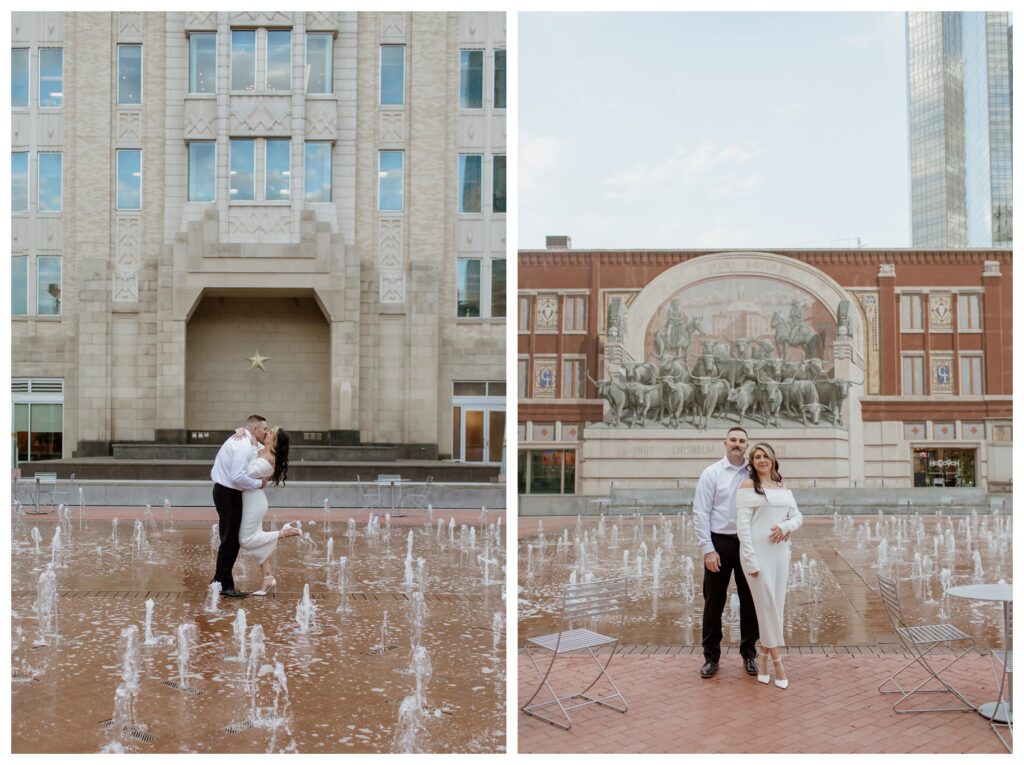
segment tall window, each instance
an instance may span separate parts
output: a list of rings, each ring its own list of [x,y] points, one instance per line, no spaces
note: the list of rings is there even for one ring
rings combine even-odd
[[[54,108],[62,106],[63,98],[63,51],[59,48],[40,48],[39,53],[39,106],[45,108]]]
[[[305,201],[313,203],[324,203],[332,201],[332,145],[328,142],[306,142],[305,147]]]
[[[493,91],[494,108],[498,109],[502,109],[506,108],[506,50],[494,50],[494,80]]]
[[[405,75],[405,45],[381,45],[380,50],[380,105],[404,105]]]
[[[40,256],[36,258],[37,281],[37,295],[36,314],[41,315],[61,315],[61,258],[57,256]]]
[[[29,104],[29,83],[30,79],[29,66],[29,48],[12,48],[11,69],[12,108],[27,108]]]
[[[492,210],[496,213],[506,213],[506,155],[494,155],[492,165]]]
[[[28,256],[14,256],[11,258],[12,264],[12,294],[11,299],[12,315],[27,315],[28,311]]]
[[[960,355],[960,393],[963,395],[982,395],[984,391],[982,377],[982,357],[979,355]]]
[[[12,212],[28,212],[29,189],[28,152],[12,152],[11,157],[12,172],[11,181],[11,192]]]
[[[584,359],[563,359],[562,382],[563,389],[562,394],[562,398],[582,398],[584,395],[583,384],[583,371]]]
[[[231,30],[231,91],[254,91],[256,78],[256,30]]]
[[[911,294],[905,293],[900,296],[901,314],[901,327],[903,331],[923,329],[922,314],[922,296],[919,294]]]
[[[194,32],[189,35],[189,93],[214,93],[216,85],[216,33],[200,33]]]
[[[127,105],[142,104],[142,45],[119,44],[117,48],[118,62],[118,86],[117,103]]]
[[[266,152],[265,163],[265,200],[282,200],[286,201],[290,199],[290,139],[268,139],[265,143]]]
[[[122,210],[141,210],[141,183],[142,179],[141,156],[142,152],[138,150],[117,150],[116,157],[117,188],[116,193],[116,208]]]
[[[924,356],[917,356],[905,355],[902,359],[902,387],[904,395],[924,395]]]
[[[481,313],[480,278],[481,260],[477,258],[459,258],[457,266],[457,317],[479,317]]]
[[[527,295],[519,295],[518,312],[518,331],[523,332],[530,332],[531,317],[530,312],[531,298]]]
[[[958,295],[958,323],[960,331],[981,330],[981,295],[976,293],[966,293]]]
[[[481,213],[481,191],[482,155],[476,154],[459,154],[459,183],[458,208],[460,213]]]
[[[586,297],[569,295],[565,297],[564,303],[563,324],[563,331],[584,331],[586,328]]]
[[[333,35],[329,33],[308,33],[306,37],[306,92],[313,94],[333,94]]]
[[[460,108],[482,108],[483,94],[483,50],[461,50],[460,55]]]
[[[39,152],[38,157],[38,211],[43,212],[60,212],[62,208],[62,152]]]
[[[13,411],[12,423],[16,441],[16,452],[15,459],[17,463],[33,460],[59,459],[62,455],[63,405],[63,381],[59,379],[34,379],[14,378],[12,382],[12,397]]]
[[[255,199],[255,141],[251,139],[231,139],[230,144],[230,156],[229,187],[230,201],[251,201]]]
[[[490,315],[493,317],[506,317],[506,260],[502,258],[491,259],[491,311]]]
[[[267,90],[276,91],[289,91],[291,87],[291,30],[267,30],[267,71],[266,76]]]
[[[188,201],[193,202],[213,202],[215,197],[215,143],[211,141],[189,142],[188,175]]]
[[[404,207],[403,197],[404,181],[404,151],[379,151],[378,186],[378,210],[383,211],[402,211]]]

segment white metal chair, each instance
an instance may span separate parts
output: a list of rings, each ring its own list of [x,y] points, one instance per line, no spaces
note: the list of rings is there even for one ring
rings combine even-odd
[[[596,703],[624,714],[628,709],[627,701],[607,672],[621,635],[627,604],[627,578],[620,578],[565,586],[559,632],[527,639],[527,644],[523,650],[542,680],[533,694],[521,707],[524,713],[566,730],[571,729],[572,723],[569,711]],[[574,651],[586,651],[596,664],[598,671],[594,680],[580,691],[560,696],[550,682],[551,671],[557,657]],[[613,692],[603,695],[587,695],[603,677],[610,685]],[[615,636],[608,635],[589,629],[601,620],[606,620],[615,630]],[[534,654],[538,651],[550,651],[551,658],[545,671],[541,669]],[[550,706],[557,706],[562,718],[549,717],[539,711]],[[551,696],[551,700],[532,703],[545,687]],[[603,664],[595,649],[610,649]],[[565,704],[577,699],[583,699],[577,703]],[[573,626],[582,623],[587,626]]]
[[[417,487],[411,487],[407,490],[403,488],[401,496],[400,507],[403,509],[423,510],[428,503],[433,480],[433,476],[428,476],[425,482]]]
[[[58,487],[58,480],[56,472],[36,472],[33,477],[34,481],[35,504],[40,506],[42,497],[45,496],[50,500],[46,503],[56,509],[60,503],[65,503],[69,494],[69,490],[60,490]]]
[[[916,626],[907,625],[899,599],[897,582],[894,578],[878,575],[878,582],[880,595],[893,627],[902,644],[912,658],[879,686],[878,691],[883,694],[899,694],[900,698],[892,705],[895,712],[902,714],[921,712],[964,711],[976,711],[976,706],[939,676],[975,648],[974,639],[951,624]],[[921,708],[900,708],[901,704],[916,693],[947,693],[955,697],[962,705],[947,707]],[[938,669],[933,665],[936,656],[931,652],[940,647],[952,648],[952,644],[967,642],[967,647]],[[898,676],[913,666],[918,666],[926,672],[926,678],[910,690],[906,689],[897,681]],[[938,682],[941,688],[923,688],[932,681]],[[890,690],[882,690],[889,683],[895,687]]]
[[[1012,602],[1007,604],[1008,610],[1006,615],[1007,647],[999,650],[992,650],[991,655],[993,672],[999,691],[997,702],[997,709],[1005,718],[1006,722],[1000,722],[994,716],[990,724],[993,730],[1008,751],[1012,752],[1012,736],[1013,732],[1012,715],[1013,657],[1012,643],[1013,631],[1013,609]],[[1008,731],[1010,739],[1004,737],[1002,730]]]
[[[382,506],[382,494],[380,485],[376,483],[372,483],[362,482],[360,476],[357,474],[357,484],[359,491],[361,506],[364,511],[376,510],[379,511]]]

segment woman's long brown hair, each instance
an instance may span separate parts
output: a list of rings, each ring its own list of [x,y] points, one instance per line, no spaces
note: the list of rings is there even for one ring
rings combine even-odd
[[[761,483],[760,475],[754,465],[753,458],[756,451],[760,449],[772,460],[772,466],[770,475],[772,480],[778,483],[782,483],[782,477],[778,470],[779,462],[771,446],[766,443],[762,442],[755,445],[750,453],[751,455],[748,469],[753,483],[755,492],[765,496],[765,491]]]

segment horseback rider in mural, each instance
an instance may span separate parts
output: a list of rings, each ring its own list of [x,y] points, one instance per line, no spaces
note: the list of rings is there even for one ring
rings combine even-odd
[[[655,353],[659,358],[668,354],[686,360],[692,340],[695,336],[705,334],[699,317],[688,318],[681,310],[679,297],[672,300],[668,311],[668,315],[665,325],[655,333],[654,341],[655,345]]]
[[[775,340],[781,358],[786,359],[789,347],[800,347],[804,350],[805,358],[822,358],[825,344],[825,331],[816,332],[804,322],[804,312],[797,300],[791,300],[788,320],[783,318],[781,312],[774,311],[771,324],[776,333]]]

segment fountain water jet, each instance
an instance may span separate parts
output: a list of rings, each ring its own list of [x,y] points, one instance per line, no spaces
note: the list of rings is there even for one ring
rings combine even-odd
[[[298,627],[298,632],[304,634],[316,630],[316,608],[310,596],[308,583],[304,584],[302,599],[297,604],[295,617]]]
[[[57,598],[56,575],[51,565],[40,575],[37,586],[37,597],[32,611],[38,615],[38,636],[34,643],[35,647],[49,645],[48,639],[56,641],[59,637],[57,614]]]

